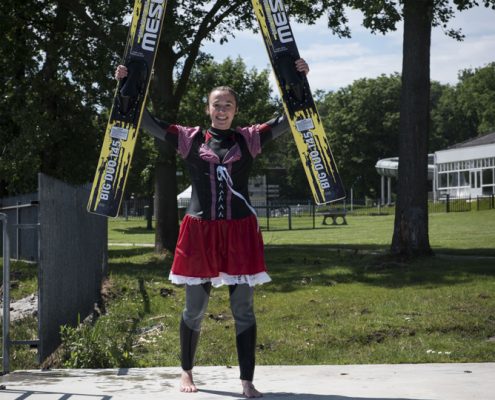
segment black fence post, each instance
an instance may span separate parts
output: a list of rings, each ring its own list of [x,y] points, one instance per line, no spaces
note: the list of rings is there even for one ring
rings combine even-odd
[[[21,224],[21,220],[20,213],[21,211],[19,206],[16,209],[16,223],[15,221],[16,227],[15,229],[16,233],[16,259],[19,260],[20,258],[21,250],[20,252],[21,242],[20,244],[21,238],[20,229],[19,225]],[[21,204],[22,203],[18,200],[17,205],[20,206]]]
[[[266,209],[266,214],[267,226],[267,230],[268,232],[270,228],[269,224],[270,220],[270,208],[269,204],[267,204]]]
[[[145,207],[144,205],[144,210],[145,218],[147,222],[147,230],[152,230],[152,210],[150,206],[146,205]]]
[[[450,211],[450,196],[448,193],[446,196],[446,213],[449,213]]]
[[[291,207],[289,204],[288,209],[288,216],[289,230],[292,230],[292,216]]]
[[[316,209],[315,204],[314,202],[310,203],[312,204],[312,215],[313,225],[313,229],[315,229],[316,228],[315,223],[315,219]]]

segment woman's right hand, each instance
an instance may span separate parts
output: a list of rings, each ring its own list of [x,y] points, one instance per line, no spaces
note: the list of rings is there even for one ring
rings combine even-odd
[[[115,78],[118,80],[120,80],[128,76],[128,68],[123,65],[118,65],[118,66],[115,72]]]

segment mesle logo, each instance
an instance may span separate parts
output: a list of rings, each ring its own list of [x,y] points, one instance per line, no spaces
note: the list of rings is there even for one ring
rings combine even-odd
[[[160,29],[161,19],[162,14],[164,10],[163,4],[164,0],[151,0],[150,6],[145,26],[145,32],[143,36],[142,45],[142,49],[149,51],[154,51],[157,44],[158,34]]]
[[[285,11],[285,7],[282,0],[268,0],[272,17],[278,36],[280,43],[287,43],[294,41],[287,16]]]

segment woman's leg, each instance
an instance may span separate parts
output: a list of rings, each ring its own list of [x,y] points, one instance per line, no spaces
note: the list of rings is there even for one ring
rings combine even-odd
[[[181,363],[183,371],[181,379],[181,391],[190,392],[196,392],[197,389],[193,382],[192,373],[197,345],[199,340],[201,325],[208,303],[211,287],[211,283],[206,283],[201,285],[186,285],[186,302],[184,312],[183,310],[180,327]]]
[[[231,308],[235,321],[237,350],[240,369],[240,378],[242,382],[244,394],[248,397],[261,397],[261,393],[256,390],[252,383],[254,375],[255,363],[256,333],[256,321],[253,306],[254,288],[246,284],[229,286]]]

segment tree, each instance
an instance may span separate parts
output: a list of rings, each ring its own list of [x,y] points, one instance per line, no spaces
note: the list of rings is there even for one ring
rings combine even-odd
[[[4,38],[0,45],[1,84],[5,88],[0,109],[2,115],[0,126],[2,148],[0,154],[0,193],[5,194],[34,189],[36,184],[36,172],[41,171],[73,183],[91,180],[101,144],[101,134],[108,117],[101,110],[108,105],[115,84],[111,77],[124,47],[127,28],[123,22],[130,12],[131,1],[119,0],[107,1],[99,0],[70,2],[66,0],[49,0],[42,2],[31,0],[20,2],[5,0],[0,4],[0,32]],[[198,57],[202,43],[206,40],[226,41],[236,31],[255,28],[251,3],[243,0],[230,1],[226,0],[168,0],[164,25],[151,93],[152,106],[156,114],[169,121],[175,121],[193,67]],[[157,251],[174,248],[177,231],[176,184],[176,162],[173,150],[160,142],[157,146],[160,154],[155,166],[157,207]],[[327,1],[310,4],[304,0],[295,0],[290,2],[294,14],[310,22],[321,16],[329,6]],[[151,167],[145,169],[151,177]]]
[[[398,193],[391,250],[392,254],[403,257],[422,256],[432,254],[429,242],[428,227],[427,182],[427,162],[430,116],[429,112],[430,88],[430,75],[429,71],[430,61],[431,33],[432,26],[442,23],[444,28],[453,15],[453,9],[447,0],[436,1],[430,0],[404,0],[403,17],[404,21],[403,68],[402,74],[401,113],[399,144],[399,168]],[[461,11],[478,5],[477,1],[463,0],[454,0],[455,7]],[[451,36],[461,39],[460,32],[450,31]],[[484,4],[495,8],[495,1],[487,0]]]
[[[491,63],[483,67],[472,70],[470,69],[462,71],[459,77],[460,81],[457,87],[457,97],[459,105],[464,115],[471,120],[476,121],[476,133],[466,138],[489,133],[495,131],[495,63]]]
[[[404,5],[404,28],[402,82],[399,139],[399,161],[396,210],[393,237],[391,247],[392,254],[403,256],[426,255],[431,253],[429,241],[428,222],[427,187],[428,145],[430,112],[430,50],[434,0],[405,0]]]
[[[399,110],[401,83],[401,77],[397,74],[389,76],[383,75],[374,79],[361,79],[348,86],[337,91],[328,93],[319,103],[319,110],[341,174],[343,181],[353,186],[354,193],[358,195],[376,197],[376,190],[379,186],[379,178],[375,169],[376,161],[381,158],[397,155],[397,134],[399,127]]]
[[[430,152],[447,147],[454,144],[459,143],[474,137],[495,131],[495,63],[491,63],[483,67],[459,71],[459,81],[455,86],[447,85],[440,88],[436,106],[432,110],[432,136],[430,140]]]
[[[40,171],[72,183],[80,183],[89,181],[89,170],[93,174],[103,128],[97,118],[99,108],[108,102],[114,82],[101,77],[109,77],[112,72],[109,65],[116,63],[116,55],[109,48],[119,50],[118,44],[124,42],[126,29],[121,25],[127,7],[124,1],[107,1],[99,0],[71,2],[60,0],[51,0],[42,2],[31,0],[21,2],[10,0],[0,2],[0,36],[0,61],[2,96],[0,104],[0,195],[12,194],[36,189],[36,173]]]
[[[442,26],[448,35],[461,41],[463,35],[459,30],[447,29],[449,21],[454,17],[455,9],[461,11],[480,5],[476,0],[402,0],[398,3],[394,0],[335,0],[328,19],[344,22],[343,26],[338,33],[343,36],[351,34],[345,26],[345,5],[362,10],[364,14],[363,25],[375,32],[385,32],[396,29],[396,24],[399,20],[404,19],[404,37],[401,105],[399,144],[399,165],[398,196],[391,249],[392,254],[406,257],[432,254],[428,236],[427,190],[427,149],[430,116],[429,111],[430,90],[429,59],[431,30],[435,26]],[[495,0],[484,0],[484,6],[495,8]]]

